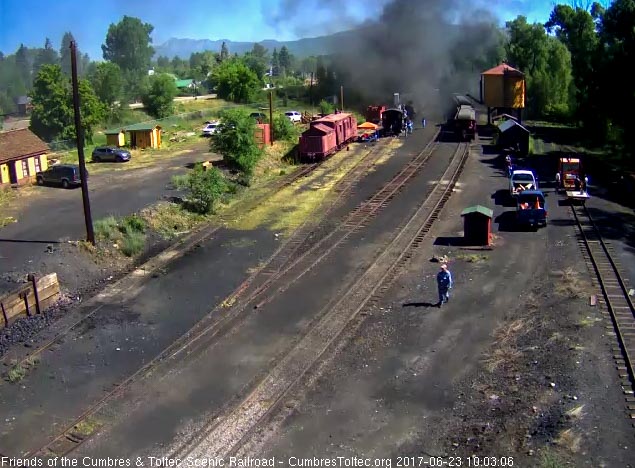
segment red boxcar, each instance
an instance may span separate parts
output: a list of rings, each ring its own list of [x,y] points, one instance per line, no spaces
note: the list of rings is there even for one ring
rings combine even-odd
[[[300,138],[299,145],[299,154],[301,159],[314,159],[323,158],[335,152],[341,148],[346,144],[357,139],[357,123],[355,118],[352,114],[344,113],[331,114],[311,122],[309,129],[304,132]]]
[[[331,154],[336,151],[337,147],[336,135],[334,130],[322,124],[314,124],[315,120],[311,125],[309,129],[304,132],[300,137],[299,144],[299,153],[301,158],[316,159],[323,158]]]

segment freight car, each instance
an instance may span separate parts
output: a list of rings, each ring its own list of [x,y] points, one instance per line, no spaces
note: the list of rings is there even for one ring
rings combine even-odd
[[[375,124],[380,124],[382,119],[383,112],[387,111],[386,110],[386,106],[372,105],[373,106],[368,106],[366,112],[365,116],[366,120]]]
[[[301,161],[313,161],[322,159],[334,153],[349,143],[356,140],[357,136],[357,122],[354,116],[348,113],[337,113],[328,115],[311,122],[309,129],[302,133],[299,139],[299,156]]]
[[[460,141],[469,141],[474,139],[476,134],[476,112],[472,104],[472,100],[465,96],[454,94],[448,107],[446,127],[445,131],[452,134],[454,139]]]

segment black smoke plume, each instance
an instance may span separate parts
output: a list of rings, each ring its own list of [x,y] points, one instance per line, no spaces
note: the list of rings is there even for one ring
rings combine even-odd
[[[478,97],[480,72],[498,63],[502,58],[502,33],[496,17],[471,0],[393,0],[381,3],[383,8],[376,17],[356,27],[351,34],[339,35],[331,65],[336,76],[333,94],[339,94],[339,85],[345,85],[345,102],[352,104],[350,97],[360,105],[372,103],[391,104],[393,93],[400,93],[405,101],[411,100],[416,107],[429,115],[443,113],[450,93],[469,93]],[[327,0],[315,3],[320,7],[311,14],[316,18],[339,17],[351,22],[351,10],[341,17],[343,2]],[[301,9],[302,2],[290,2],[286,17],[282,13],[273,22],[288,21],[305,24],[310,11]],[[352,1],[360,9],[363,2]]]

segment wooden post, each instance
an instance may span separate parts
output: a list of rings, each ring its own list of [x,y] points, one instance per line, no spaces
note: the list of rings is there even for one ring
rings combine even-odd
[[[30,273],[27,278],[31,283],[33,287],[35,303],[36,311],[36,312],[39,316],[41,313],[39,298],[37,287],[37,283],[35,275],[36,274]]]

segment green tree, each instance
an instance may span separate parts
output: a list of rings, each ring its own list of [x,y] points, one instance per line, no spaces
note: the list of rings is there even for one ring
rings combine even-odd
[[[143,95],[142,100],[144,106],[149,114],[155,117],[160,118],[166,117],[170,115],[174,112],[174,104],[173,100],[177,94],[177,89],[173,78],[166,74],[159,74],[151,77],[148,91]]]
[[[59,65],[43,65],[36,76],[31,93],[33,109],[31,117],[31,129],[39,136],[48,142],[54,139],[75,139],[75,133],[72,90],[69,78],[63,74]],[[104,107],[98,99],[88,81],[80,79],[78,84],[80,101],[81,124],[84,129],[84,136],[87,141],[92,142],[93,129],[104,117]]]
[[[173,179],[174,184],[180,189],[185,189],[190,193],[187,202],[187,206],[193,211],[203,214],[213,213],[222,196],[228,191],[229,185],[221,172],[216,168],[212,167],[206,170],[198,163],[192,172],[184,176],[175,176]]]
[[[170,59],[168,57],[164,56],[159,56],[157,59],[157,71],[165,73],[169,72],[171,69]]]
[[[134,17],[124,16],[119,23],[110,25],[108,31],[105,42],[102,46],[103,58],[108,61],[116,63],[123,71],[141,74],[146,72],[150,65],[154,50],[151,45],[152,41],[151,34],[154,29],[152,25],[143,22],[139,19]]]
[[[59,63],[59,58],[57,52],[53,47],[52,43],[49,38],[46,38],[44,49],[40,49],[34,61],[33,68],[33,73],[36,74],[43,65],[53,65]]]
[[[189,61],[182,59],[179,57],[174,57],[171,62],[171,67],[172,73],[176,75],[181,79],[185,79],[190,78],[190,70]]]
[[[193,78],[199,80],[199,81],[206,80],[210,74],[216,63],[216,57],[214,53],[210,51],[200,52],[192,53],[190,57],[189,64],[191,72]]]
[[[335,107],[331,104],[328,102],[324,100],[323,100],[319,103],[318,107],[321,114],[330,114],[334,112],[335,111]]]
[[[65,32],[62,39],[60,49],[60,62],[62,70],[66,75],[71,76],[71,53],[70,46],[72,41],[73,43],[74,38],[71,32]],[[79,69],[78,72],[79,75]]]
[[[278,61],[280,70],[280,74],[284,75],[285,74],[290,72],[292,63],[292,57],[288,50],[286,46],[282,46],[279,52],[278,57]]]
[[[31,78],[32,74],[32,69],[29,63],[28,50],[22,43],[16,52],[15,57],[15,63],[20,81],[22,82],[27,89],[30,89],[32,82]]]
[[[527,87],[528,107],[529,115],[535,117],[565,116],[569,113],[572,93],[572,72],[571,57],[567,49],[556,39],[547,35],[543,26],[537,23],[529,24],[525,16],[520,16],[506,24],[509,37],[509,41],[506,48],[507,61],[525,73]]]
[[[299,134],[299,129],[283,114],[274,114],[273,121],[273,128],[274,138],[279,141],[282,140],[293,142],[297,142]]]
[[[255,73],[245,65],[241,59],[233,59],[224,61],[212,71],[213,81],[217,88],[217,93],[220,98],[239,103],[244,103],[251,102],[261,86],[261,83]]]
[[[228,58],[229,60],[229,51],[227,46],[225,42],[223,42],[221,47],[220,56],[220,61],[226,61]]]
[[[214,137],[211,144],[212,150],[221,154],[229,166],[241,172],[245,177],[247,183],[262,155],[262,151],[257,144],[255,137],[255,122],[244,109],[231,109],[224,112],[222,116],[222,124],[218,132]]]
[[[273,51],[272,54],[271,64],[272,70],[274,75],[278,75],[280,66],[279,58],[279,54],[276,47]]]
[[[81,57],[81,59],[78,55],[78,76],[87,76],[90,68],[91,63],[92,63],[88,54],[84,53]],[[79,55],[79,50],[78,53]]]
[[[268,50],[262,45],[258,43],[254,43],[251,53],[253,56],[257,57],[266,61],[268,57]]]
[[[110,62],[102,62],[97,64],[94,71],[89,78],[94,90],[100,101],[110,108],[120,99],[122,91],[123,82],[121,70],[117,64]]]
[[[301,63],[300,68],[301,72],[306,76],[310,76],[311,73],[315,73],[316,72],[317,64],[317,59],[315,56],[311,56],[303,59]]]
[[[632,127],[632,118],[630,110],[635,106],[635,87],[629,73],[624,70],[625,64],[632,63],[635,57],[635,0],[614,0],[601,17],[599,38],[602,52],[601,59],[597,65],[599,72],[597,76],[598,86],[602,91],[595,93],[595,106],[605,117],[608,136],[615,140],[613,125],[617,125],[623,134],[621,137],[632,157],[635,158],[635,141],[627,133]]]

